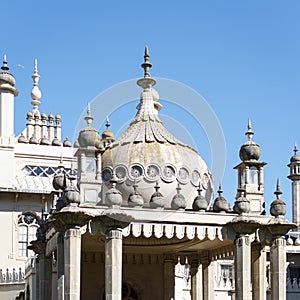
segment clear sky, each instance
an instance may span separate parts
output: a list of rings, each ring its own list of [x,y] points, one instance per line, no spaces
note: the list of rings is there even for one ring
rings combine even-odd
[[[9,66],[16,79],[16,85],[20,93],[16,100],[16,134],[23,130],[27,111],[31,109],[30,96],[34,58],[39,58],[40,86],[43,94],[40,112],[58,112],[62,115],[63,135],[72,138],[76,124],[87,104],[99,94],[110,87],[126,80],[131,80],[142,76],[141,65],[144,45],[148,44],[153,66],[151,73],[154,78],[164,77],[183,83],[195,90],[204,97],[216,115],[222,127],[227,147],[225,174],[223,180],[224,196],[233,204],[237,183],[236,172],[232,168],[239,163],[238,150],[246,140],[245,134],[248,116],[255,132],[254,139],[262,148],[261,160],[269,163],[265,168],[265,194],[268,211],[270,202],[275,199],[273,194],[276,178],[280,176],[284,199],[290,209],[291,199],[291,185],[286,177],[289,171],[287,167],[295,141],[300,144],[299,124],[300,104],[300,1],[290,1],[138,1],[27,1],[2,1],[1,6],[1,31],[0,56],[6,52]],[[209,138],[205,136],[205,130],[194,126],[188,129],[196,142],[198,151],[210,166],[212,159]],[[123,119],[130,119],[134,116],[136,103],[121,110],[122,117],[111,114],[111,129],[116,132],[124,125]],[[176,109],[167,103],[161,112],[174,118],[185,127],[191,122],[188,115],[176,114]],[[110,106],[107,100],[103,105]]]

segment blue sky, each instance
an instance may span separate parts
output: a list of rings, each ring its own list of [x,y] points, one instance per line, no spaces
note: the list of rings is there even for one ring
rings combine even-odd
[[[6,1],[1,4],[1,15],[2,31],[0,47],[0,55],[6,53],[11,72],[15,75],[20,94],[16,99],[16,134],[25,126],[26,111],[31,110],[30,96],[34,58],[39,58],[40,85],[43,95],[40,110],[44,112],[59,112],[62,116],[64,136],[72,137],[76,124],[87,103],[103,91],[118,83],[140,77],[142,73],[141,66],[144,45],[148,43],[153,66],[151,76],[172,79],[188,85],[204,97],[218,118],[223,130],[227,148],[227,160],[223,186],[225,197],[233,204],[236,188],[237,177],[233,167],[239,163],[238,150],[246,138],[244,134],[249,116],[255,132],[254,139],[262,148],[261,160],[269,163],[265,168],[265,194],[268,208],[271,201],[275,198],[273,194],[277,177],[281,177],[283,194],[282,198],[290,205],[291,191],[287,166],[295,140],[300,144],[299,124],[300,70],[300,1],[154,1],[148,2],[132,1]],[[209,141],[203,129],[193,126],[189,130],[194,137],[201,156],[210,164],[212,159]],[[123,117],[131,119],[135,113],[135,102],[122,112],[122,117],[111,115],[111,129],[117,132],[124,123]],[[177,119],[185,127],[193,124],[187,115],[181,122],[182,114],[176,115],[176,108],[166,105],[161,112]]]

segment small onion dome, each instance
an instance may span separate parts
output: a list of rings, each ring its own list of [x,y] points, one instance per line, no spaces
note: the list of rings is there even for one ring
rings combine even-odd
[[[66,147],[71,147],[71,142],[68,138],[67,136],[63,143],[63,146]]]
[[[279,179],[277,179],[277,183],[276,190],[274,193],[276,196],[276,200],[274,200],[271,204],[270,208],[270,212],[272,216],[278,217],[282,216],[283,217],[286,213],[286,205],[284,201],[280,199],[280,196],[282,193],[280,189],[280,184]]]
[[[33,116],[32,112],[30,110],[27,114],[27,120],[32,120]]]
[[[80,146],[78,141],[76,138],[76,142],[75,140],[73,147],[75,148],[79,148]]]
[[[184,197],[180,192],[181,188],[179,184],[178,183],[177,189],[176,187],[177,192],[175,196],[173,198],[171,204],[172,209],[177,209],[175,210],[181,209],[185,209],[187,205],[187,202]]]
[[[222,190],[221,184],[220,183],[218,192],[219,196],[215,199],[213,206],[213,211],[218,212],[228,212],[229,210],[229,205],[225,198],[222,195],[223,191]]]
[[[286,238],[286,243],[289,247],[289,245],[293,245],[294,243],[292,238],[290,237],[292,236],[288,236],[287,240]]]
[[[107,116],[106,121],[106,125],[105,123],[106,129],[102,134],[102,139],[103,141],[108,140],[110,140],[114,141],[114,135],[112,131],[108,129],[110,128],[109,118]]]
[[[56,136],[52,141],[52,146],[61,146],[61,142]]]
[[[47,117],[48,116],[44,113],[41,114],[41,119],[42,121],[46,121]]]
[[[66,179],[65,175],[61,172],[57,174],[56,174],[53,179],[53,182],[52,183],[55,190],[64,190],[66,187]]]
[[[70,186],[65,189],[64,192],[64,198],[65,202],[67,205],[72,204],[76,204],[77,206],[80,202],[80,194],[78,189],[74,186],[73,182],[76,178],[76,177],[72,175],[68,177],[71,182]]]
[[[18,143],[28,143],[27,139],[25,137],[23,134],[24,133],[21,133],[18,139]]]
[[[236,213],[241,214],[249,213],[250,209],[250,201],[246,198],[244,194],[245,194],[245,190],[243,189],[239,189],[238,191],[239,195],[236,200],[233,209]]]
[[[87,127],[80,131],[79,135],[78,140],[80,147],[84,148],[91,147],[96,147],[96,144],[99,145],[100,139],[100,137],[97,130],[93,128],[89,127]]]
[[[120,191],[116,188],[117,178],[114,174],[111,180],[110,179],[111,187],[106,193],[106,203],[110,206],[121,206],[122,202],[122,195]]]
[[[57,113],[55,117],[56,120],[59,121],[61,120],[61,118],[60,114]]]
[[[137,192],[137,187],[136,180],[133,186],[134,190],[129,196],[128,201],[128,205],[131,207],[139,207],[143,206],[144,202],[144,201],[140,193]]]
[[[55,120],[54,119],[54,115],[50,112],[48,116],[48,120],[51,121]]]
[[[298,236],[295,241],[295,246],[299,246],[300,244],[300,240]]]
[[[40,144],[43,145],[48,145],[46,146],[50,145],[50,141],[49,140],[45,135],[41,140]]]
[[[155,187],[155,191],[152,195],[149,202],[151,208],[164,208],[165,203],[164,198],[164,197],[159,191],[160,187],[157,181]]]
[[[205,211],[207,209],[208,205],[208,204],[205,198],[201,193],[202,191],[201,184],[199,184],[199,186],[197,190],[198,191],[198,195],[195,198],[193,204],[193,210],[196,211]]]
[[[29,144],[38,144],[38,141],[35,135],[33,135],[29,140]]]
[[[294,150],[294,154],[290,159],[290,161],[291,163],[296,162],[300,162],[300,157],[298,154],[297,156],[297,151],[298,151],[297,147],[295,144],[294,148],[293,152]]]
[[[2,71],[0,73],[0,84],[8,84],[12,86],[16,85],[15,84],[15,80],[14,76],[10,73],[8,72],[9,68],[7,64],[6,57],[7,56],[4,56],[3,63],[2,68],[1,66]]]
[[[253,133],[252,128],[250,120],[248,120],[248,131],[244,134],[248,136],[248,140],[245,144],[241,146],[239,154],[241,160],[244,161],[254,160],[258,160],[260,156],[260,146],[254,142],[252,140],[252,136],[254,135],[254,131]]]

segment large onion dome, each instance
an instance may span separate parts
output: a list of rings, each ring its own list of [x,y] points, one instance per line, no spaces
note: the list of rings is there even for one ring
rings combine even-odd
[[[296,162],[300,162],[300,156],[297,154],[298,150],[296,144],[294,147],[294,154],[290,159],[290,161],[291,163]]]
[[[180,141],[167,131],[159,117],[158,112],[162,106],[158,101],[159,97],[157,91],[153,87],[157,82],[150,75],[149,70],[152,65],[149,61],[148,49],[146,47],[143,66],[144,70],[144,78],[138,80],[137,84],[143,88],[140,98],[140,102],[138,106],[136,115],[125,132],[106,149],[102,156],[102,176],[104,182],[108,182],[114,172],[118,179],[118,188],[122,193],[123,199],[127,199],[132,190],[133,181],[139,182],[139,191],[145,202],[145,206],[149,205],[155,182],[160,181],[160,188],[161,192],[164,196],[165,208],[170,208],[172,199],[178,183],[180,183],[182,189],[181,193],[187,201],[187,208],[192,208],[193,199],[198,195],[195,188],[201,184],[204,191],[203,194],[208,204],[212,197],[213,179],[207,166],[196,150]]]
[[[242,161],[252,161],[252,160],[256,161],[259,159],[260,155],[260,146],[252,140],[252,135],[253,137],[254,133],[252,130],[252,128],[250,120],[248,120],[248,131],[244,134],[248,136],[248,141],[241,146],[239,154]]]

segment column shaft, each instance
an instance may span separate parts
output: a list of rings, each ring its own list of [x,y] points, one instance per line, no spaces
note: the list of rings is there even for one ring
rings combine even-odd
[[[60,233],[57,240],[57,299],[59,300],[63,300],[64,298],[64,235],[61,233]]]
[[[106,300],[122,300],[122,230],[118,229],[112,229],[107,232],[105,247],[105,282]]]
[[[252,299],[255,300],[266,300],[266,253],[264,247],[263,250],[260,244],[254,244],[256,245],[252,245],[251,251],[252,257],[251,255],[252,265]]]
[[[194,300],[203,300],[202,293],[203,288],[202,281],[202,265],[199,265],[198,259],[194,261],[192,261],[191,268],[191,278],[192,292],[191,299]]]
[[[80,276],[81,272],[80,268],[81,264],[81,234],[79,226],[74,228],[70,228],[65,231],[64,240],[64,300],[80,300]]]
[[[251,300],[251,293],[250,289],[251,285],[251,245],[250,240],[248,235],[242,235],[235,239],[235,282],[236,296],[236,300]]]
[[[174,298],[175,280],[175,269],[174,260],[170,258],[165,258],[164,261],[164,300],[170,300]]]
[[[204,257],[206,258],[202,259],[202,270],[203,274],[202,278],[203,280],[202,284],[203,288],[203,300],[213,300],[214,298],[214,287],[215,289],[214,280],[215,280],[214,277],[215,276],[214,267],[213,263],[209,257]]]
[[[286,300],[286,261],[285,242],[285,238],[279,237],[274,240],[270,249],[270,260],[271,282],[271,300]]]

